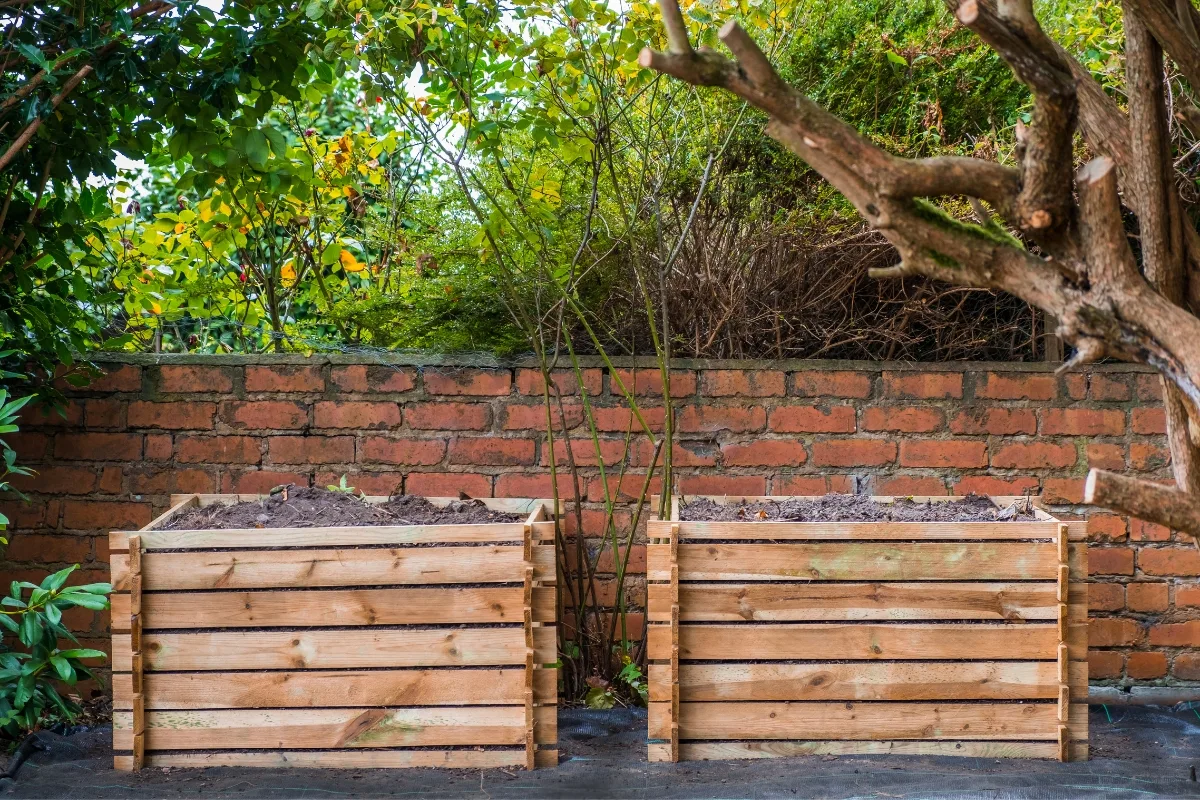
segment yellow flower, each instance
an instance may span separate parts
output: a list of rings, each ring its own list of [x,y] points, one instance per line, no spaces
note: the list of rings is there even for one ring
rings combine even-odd
[[[339,259],[343,269],[347,272],[361,272],[366,266],[357,260],[354,255],[347,250],[343,249],[340,254]]]
[[[294,266],[294,262],[289,260],[288,262],[284,263],[281,269],[281,278],[285,286],[292,286],[297,280],[297,274]]]

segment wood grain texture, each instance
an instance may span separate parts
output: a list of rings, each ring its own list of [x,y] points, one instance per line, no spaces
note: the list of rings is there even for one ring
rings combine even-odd
[[[729,661],[762,660],[886,660],[974,659],[1043,660],[1057,658],[1057,630],[1054,624],[1003,625],[999,624],[790,624],[777,624],[681,625],[680,646],[682,659]],[[664,660],[670,657],[670,628],[663,625],[650,625],[648,655],[651,660]]]
[[[225,549],[258,549],[280,547],[340,547],[442,543],[497,542],[521,542],[525,525],[520,522],[455,525],[400,526],[371,526],[206,530],[198,531],[172,530],[142,531],[144,550]],[[110,536],[110,551],[128,551],[128,532],[112,532]],[[537,541],[553,540],[553,523],[536,523],[531,526]]]
[[[679,549],[679,568],[681,581],[825,580],[856,581],[991,580],[1055,580],[1057,567],[1056,549],[1052,543],[997,542],[979,543],[943,542],[906,542],[900,543],[856,542],[741,544],[680,544]],[[647,548],[647,579],[664,581],[670,578],[669,546],[650,544]]]
[[[985,523],[973,522],[741,522],[685,521],[680,523],[682,540],[686,542],[708,540],[760,540],[779,541],[783,540],[878,541],[984,540],[1001,541],[1040,539],[1052,540],[1057,530],[1057,523],[1050,521]],[[661,532],[670,522],[653,520],[648,522],[647,536],[666,536]]]
[[[147,709],[154,710],[339,707],[514,704],[523,702],[524,668],[488,669],[422,669],[357,671],[327,670],[265,672],[151,673],[145,677]],[[534,672],[534,684],[539,704],[557,703],[557,669],[538,668]],[[113,673],[112,682],[114,709],[132,709],[131,673]]]
[[[825,755],[864,755],[959,756],[982,758],[1058,758],[1058,743],[1042,742],[930,741],[851,741],[827,740],[819,741],[696,742],[684,742],[681,746],[683,760],[754,759]],[[1085,742],[1072,742],[1072,760],[1087,760],[1089,747]]]
[[[204,633],[150,633],[142,638],[146,671],[227,671],[233,663],[244,670],[292,670],[322,668],[370,668],[440,666],[486,666],[525,665],[524,633],[520,627],[499,628],[437,629],[379,629],[311,631],[235,631]],[[549,664],[558,659],[555,628],[543,627],[535,629],[536,664]],[[130,672],[128,635],[113,635],[113,671]]]
[[[524,749],[480,750],[471,749],[449,750],[355,750],[238,752],[240,751],[149,753],[145,764],[152,768],[178,767],[201,768],[222,766],[241,767],[290,767],[332,769],[417,768],[491,769],[522,766],[524,762]],[[113,759],[116,770],[131,769],[131,757],[117,754]],[[555,754],[557,759],[557,751],[544,751]]]
[[[1054,583],[866,583],[840,582],[827,584],[805,583],[691,583],[680,586],[680,611],[682,621],[810,621],[978,619],[987,620],[1054,620],[1057,614]],[[648,584],[649,621],[669,622],[671,602],[669,584]]]

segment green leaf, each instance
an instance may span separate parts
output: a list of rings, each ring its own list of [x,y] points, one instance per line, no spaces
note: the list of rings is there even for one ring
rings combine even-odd
[[[243,151],[251,165],[260,168],[265,167],[269,158],[269,143],[266,134],[261,130],[256,129],[247,134],[244,141]]]
[[[59,590],[65,583],[69,576],[80,565],[73,565],[47,576],[42,582],[40,588],[53,592]]]
[[[102,651],[84,648],[71,649],[60,651],[59,655],[65,658],[81,659],[98,658],[105,658],[106,654]]]
[[[904,57],[893,51],[889,50],[884,53],[888,61],[901,67],[907,68],[909,66],[908,62]]]
[[[66,658],[59,654],[56,655],[51,655],[49,659],[50,663],[54,668],[60,679],[74,683],[75,674],[74,669]]]
[[[25,674],[19,680],[12,701],[15,708],[20,709],[24,707],[29,700],[33,697],[35,685],[35,677],[31,674]]]
[[[0,614],[0,625],[7,629],[13,633],[17,633],[19,629],[18,623],[14,620],[12,615],[8,614]]]
[[[335,240],[330,242],[325,248],[322,253],[321,262],[323,266],[328,266],[338,262],[342,249],[341,245]]]

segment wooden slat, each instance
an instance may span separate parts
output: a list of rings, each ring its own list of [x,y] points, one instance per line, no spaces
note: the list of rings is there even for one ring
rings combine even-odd
[[[145,677],[146,708],[150,710],[172,709],[279,708],[513,704],[523,702],[524,669],[425,669],[352,671],[334,670],[328,671],[151,673]],[[534,684],[540,705],[557,703],[557,670],[540,668],[534,670]],[[132,673],[112,674],[113,705],[116,710],[132,709]]]
[[[146,670],[169,671],[225,671],[234,663],[241,669],[375,668],[386,667],[525,665],[525,642],[521,627],[499,628],[435,629],[374,629],[310,631],[235,631],[204,633],[145,634],[143,650]],[[551,663],[558,659],[554,627],[535,628],[536,663]],[[127,635],[113,635],[113,670],[128,672],[131,668]]]
[[[790,739],[800,730],[809,738],[853,740],[880,739],[1044,740],[1057,714],[1053,703],[1001,704],[973,703],[793,703],[735,702],[731,703],[682,703],[680,709],[680,734],[682,739]],[[649,738],[666,739],[669,735],[669,703],[651,703],[649,711]]]
[[[472,623],[515,623],[523,621],[523,593],[521,587],[444,588],[410,588],[298,591],[150,593],[143,596],[144,630],[262,627],[308,627]],[[533,619],[540,622],[554,622],[556,600],[553,587],[533,591]],[[117,620],[130,595],[114,594],[111,599],[114,630],[122,630]]]
[[[1053,543],[1028,543],[1000,542],[983,544],[943,542],[894,543],[848,542],[840,543],[766,544],[681,544],[679,548],[680,580],[784,580],[788,579],[872,581],[950,580],[1056,580],[1058,566]],[[669,552],[666,546],[650,544],[647,548],[647,577],[651,580],[670,580]]]
[[[1056,658],[1057,634],[1054,624],[1003,625],[999,624],[865,624],[798,624],[682,625],[680,633],[681,658],[698,660],[873,660],[985,659],[1035,660]],[[667,626],[650,626],[648,656],[652,661],[670,658],[670,635]]]
[[[354,546],[483,542],[520,542],[524,525],[518,522],[456,525],[400,526],[371,526],[212,530],[195,531],[175,530],[142,532],[145,550],[233,549],[258,549],[280,547]],[[534,540],[544,541],[553,538],[553,523],[534,523]],[[128,550],[127,532],[115,532],[110,535],[110,551]]]
[[[486,545],[469,547],[429,547],[213,552],[148,553],[143,556],[145,578],[143,586],[146,591],[266,588],[311,588],[359,585],[364,586],[513,582],[523,569],[523,548],[519,546]],[[555,583],[554,545],[540,545],[533,548],[535,579],[548,586]],[[128,559],[125,554],[111,555],[112,583],[117,591],[127,590]]]
[[[223,766],[280,768],[287,767],[333,769],[410,768],[492,769],[519,766],[524,763],[524,750],[513,749],[411,750],[351,750],[302,751],[269,751],[243,752],[239,751],[150,753],[146,760],[147,766],[154,768],[202,768]],[[129,757],[117,754],[115,760],[118,770]],[[557,758],[557,751],[544,751],[554,753]]]
[[[820,700],[877,701],[956,700],[1048,700],[1058,698],[1057,664],[1053,662],[898,662],[894,663],[789,664],[683,664],[680,669],[680,692],[682,701],[809,701]],[[650,700],[670,702],[670,678],[666,665],[650,664],[649,669]]]
[[[682,621],[751,621],[919,620],[924,619],[1054,620],[1058,612],[1053,583],[913,583],[693,583],[680,586],[680,612]],[[649,621],[669,622],[671,601],[669,584],[648,584]]]
[[[981,758],[1058,758],[1058,743],[1041,742],[921,741],[771,741],[753,742],[686,742],[681,745],[683,760],[754,759],[826,755],[896,755],[919,756],[961,756]],[[1072,760],[1087,760],[1087,742],[1072,742]]]
[[[680,523],[683,541],[722,540],[798,540],[879,541],[902,540],[918,541],[941,540],[1004,540],[1053,539],[1058,523],[1048,521],[983,523],[977,522],[753,522],[714,522],[686,521]],[[649,537],[666,536],[660,530],[669,523],[665,521],[649,521],[647,532]]]

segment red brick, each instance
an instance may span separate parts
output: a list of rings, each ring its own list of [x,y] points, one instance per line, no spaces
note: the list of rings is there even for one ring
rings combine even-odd
[[[930,432],[939,430],[945,426],[945,417],[941,409],[929,407],[884,407],[876,406],[865,409],[863,414],[862,429],[869,431]]]
[[[1138,442],[1132,442],[1129,447],[1129,456],[1130,465],[1133,469],[1141,471],[1155,471],[1163,469],[1169,465],[1171,460],[1170,453],[1167,448]]]
[[[610,494],[615,502],[625,502],[638,499],[641,495],[646,479],[644,474],[632,473],[627,473],[623,476],[608,475],[606,481]],[[592,479],[588,482],[587,491],[588,500],[592,502],[604,502],[604,484],[598,477]],[[649,483],[646,500],[650,494],[661,494],[662,484],[661,479],[656,475]]]
[[[720,449],[715,441],[680,440],[674,442],[672,449],[672,467],[715,467]],[[634,447],[636,465],[649,467],[655,449],[651,442],[643,436],[638,439]],[[661,452],[657,463],[661,466],[664,460]]]
[[[1141,630],[1139,625],[1133,620],[1122,618],[1088,618],[1088,646],[1104,647],[1123,646],[1133,645],[1137,640]]]
[[[51,440],[48,434],[23,431],[4,435],[4,440],[18,455],[18,462],[24,464],[41,461],[46,457]],[[63,438],[64,434],[59,434],[59,438]]]
[[[680,492],[691,495],[716,495],[761,496],[766,494],[766,478],[762,476],[737,476],[713,474],[687,475],[679,479]]]
[[[800,396],[811,397],[868,398],[871,392],[871,376],[851,371],[804,371],[791,374],[791,393]]]
[[[568,458],[566,441],[561,438],[555,438],[553,450],[553,460],[558,469],[566,469],[571,460],[578,466],[596,466],[599,462],[597,455],[597,443],[590,438],[574,438],[570,440],[570,461]],[[600,438],[598,444],[600,453],[599,457],[606,466],[618,465],[628,456],[635,452],[638,444],[650,444],[643,439],[633,443],[628,449],[624,438]],[[541,464],[548,467],[551,463],[550,448],[543,447]]]
[[[800,475],[776,475],[772,481],[771,492],[772,496],[821,496],[832,491],[849,491],[847,487],[841,485],[840,480],[846,476]],[[840,484],[835,488],[830,485],[830,481],[836,481]]]
[[[386,497],[402,494],[404,474],[399,473],[351,472],[323,472],[317,474],[314,480],[314,485],[321,488],[332,486],[340,486],[341,479],[344,474],[348,486],[369,496],[377,496]]]
[[[1123,540],[1126,536],[1126,523],[1124,518],[1116,515],[1104,513],[1097,513],[1088,517],[1088,537],[1090,541],[1115,540]]]
[[[1088,569],[1089,575],[1133,575],[1134,550],[1127,547],[1093,547],[1088,549]]]
[[[211,493],[220,491],[220,484],[215,478],[203,469],[191,469],[152,467],[148,469],[136,469],[129,474],[129,487],[132,494],[163,495],[188,492]]]
[[[677,429],[685,433],[727,431],[742,433],[760,431],[765,427],[767,415],[765,409],[760,406],[738,407],[703,406],[689,405],[681,409]]]
[[[227,493],[266,494],[279,485],[295,484],[300,487],[306,487],[308,483],[308,475],[292,472],[282,472],[266,470],[252,470],[238,473],[227,472],[222,476],[221,485],[221,491]]]
[[[272,464],[308,464],[349,463],[354,461],[354,438],[350,436],[304,436],[279,435],[268,438],[268,454]]]
[[[737,444],[725,444],[721,449],[723,463],[728,466],[799,466],[808,459],[803,444],[795,440],[758,439],[754,442]]]
[[[946,486],[942,478],[934,477],[897,475],[888,477],[881,477],[876,480],[875,493],[879,495],[903,497],[916,496],[943,496],[947,494]]]
[[[325,381],[322,367],[318,365],[290,365],[256,366],[246,366],[245,379],[245,389],[249,392],[323,392],[325,388]]]
[[[1089,467],[1119,471],[1125,468],[1124,445],[1095,442],[1089,442],[1086,446],[1086,453],[1087,463]]]
[[[1002,468],[1031,469],[1062,468],[1074,467],[1079,457],[1075,446],[1069,443],[1057,444],[1046,442],[1022,442],[1004,445],[993,452],[991,463],[993,467]]]
[[[98,491],[102,493],[113,494],[119,494],[122,490],[122,468],[117,466],[106,466],[101,469],[100,479],[97,485]]]
[[[402,419],[400,407],[397,403],[390,402],[320,401],[314,405],[314,428],[346,428],[364,430],[385,430],[401,426]]]
[[[141,434],[123,433],[73,433],[71,434],[59,434],[55,437],[54,452],[57,458],[71,460],[110,461],[138,461],[142,454],[142,438]]]
[[[413,390],[416,386],[416,371],[411,369],[385,365],[371,366],[367,371],[367,382],[371,391],[379,393],[401,393]]]
[[[173,443],[173,437],[168,434],[146,434],[145,455],[146,460],[159,461],[166,461],[171,459],[174,450]]]
[[[1153,625],[1150,629],[1149,638],[1150,644],[1156,646],[1179,647],[1200,647],[1200,620],[1191,620],[1184,622]]]
[[[90,391],[103,392],[135,392],[141,390],[141,368],[133,365],[113,365],[102,368],[104,373],[90,381],[86,388]]]
[[[57,527],[57,517],[47,524],[46,517],[46,509],[51,502],[57,506],[62,502],[58,500],[46,501],[35,499],[28,502],[15,499],[9,500],[0,500],[0,511],[10,520],[9,530],[34,528],[46,526],[52,528]]]
[[[956,372],[936,372],[930,373],[885,371],[882,376],[885,396],[899,398],[933,399],[944,398],[961,398],[963,394],[963,374]]]
[[[1019,409],[980,407],[971,407],[956,413],[949,425],[951,432],[959,434],[980,434],[999,435],[1032,434],[1036,431],[1036,416],[1032,409]]]
[[[148,524],[152,518],[150,503],[138,503],[126,501],[101,501],[69,500],[64,502],[63,528],[75,530],[136,530]]]
[[[509,466],[530,465],[534,463],[536,446],[532,439],[510,439],[494,437],[480,437],[478,438],[456,438],[451,441],[449,449],[449,463],[463,465],[492,465]]]
[[[406,405],[404,410],[409,427],[424,430],[484,430],[490,425],[490,409],[487,405],[455,402],[423,402]]]
[[[1088,610],[1106,612],[1123,610],[1125,603],[1125,588],[1122,584],[1110,583],[1091,583],[1088,587]]]
[[[1088,650],[1088,675],[1090,679],[1097,679],[1120,678],[1123,672],[1123,658],[1122,653],[1111,651]]]
[[[361,462],[430,466],[441,463],[445,455],[447,447],[443,439],[394,439],[376,436],[362,438],[359,446],[358,455]]]
[[[231,369],[222,367],[193,365],[169,365],[160,367],[159,390],[166,393],[227,393],[233,390],[233,381],[231,375]]]
[[[662,396],[662,378],[660,370],[656,367],[651,368],[638,368],[636,372],[626,369],[617,369],[610,376],[610,393],[619,396],[625,395],[618,386],[617,379],[624,386],[626,391],[632,390],[637,395],[641,395]],[[672,398],[691,396],[695,394],[697,385],[695,373],[689,370],[670,370],[670,387]]]
[[[788,405],[772,409],[770,413],[770,429],[780,433],[853,433],[856,429],[856,410],[850,406],[834,406],[827,408],[812,406],[800,406]]]
[[[252,465],[260,463],[261,457],[258,439],[244,436],[226,436],[204,437],[181,436],[176,440],[175,453],[176,460],[185,463],[222,463]],[[271,440],[272,446],[281,438],[299,438],[297,437],[276,437]]]
[[[1181,653],[1175,657],[1172,667],[1172,675],[1177,679],[1193,681],[1200,681],[1200,653]]]
[[[457,369],[444,369],[433,367],[428,367],[423,370],[425,391],[429,394],[485,396],[502,396],[510,393],[512,380],[511,373],[507,370]]]
[[[628,559],[626,565],[626,574],[644,574],[646,570],[646,545],[632,545],[629,549]],[[615,573],[617,563],[610,544],[599,551],[596,568],[596,572],[602,574],[610,574]]]
[[[495,497],[542,498],[553,498],[554,488],[549,472],[532,474],[520,473],[506,473],[496,476]],[[558,499],[567,502],[574,502],[575,495],[572,475],[563,469],[557,472]],[[579,487],[582,495],[586,497],[588,489],[586,478],[581,478]],[[567,518],[573,518],[573,514],[567,514]]]
[[[972,440],[911,440],[906,438],[901,441],[899,455],[901,465],[911,467],[957,467],[962,468],[983,467],[987,466],[987,446],[984,442]]]
[[[75,563],[87,561],[92,558],[92,536],[44,535],[21,533],[10,536],[10,543],[3,552],[3,557],[8,561],[50,563]]]
[[[1090,398],[1097,401],[1126,401],[1132,399],[1132,393],[1127,376],[1114,374],[1110,376],[1099,372],[1090,374],[1089,387]]]
[[[1165,414],[1162,408],[1133,408],[1131,415],[1131,428],[1134,433],[1144,435],[1161,435],[1166,433],[1166,423]]]
[[[1136,652],[1128,654],[1126,671],[1128,678],[1146,680],[1164,677],[1167,672],[1167,660],[1166,655],[1160,652]]]
[[[1193,546],[1185,547],[1141,548],[1138,554],[1138,565],[1142,572],[1148,575],[1190,577],[1200,576],[1200,552]],[[1089,553],[1089,559],[1094,558],[1092,549]]]
[[[363,365],[332,366],[329,382],[341,392],[354,393],[368,392],[369,388],[367,377],[367,367]]]
[[[105,429],[120,429],[124,428],[123,412],[125,405],[122,401],[111,399],[90,399],[84,401],[84,416],[86,428],[90,430]]]
[[[1167,583],[1130,583],[1127,587],[1127,606],[1131,611],[1146,612],[1166,611],[1169,607],[1168,588]]]
[[[1125,428],[1124,411],[1107,409],[1047,408],[1041,410],[1041,434],[1047,435],[1114,436],[1123,435]]]
[[[442,473],[410,472],[405,479],[405,494],[429,497],[455,497],[462,493],[475,497],[490,497],[492,492],[492,480],[490,476],[473,473]]]
[[[897,444],[890,440],[845,439],[819,441],[812,444],[812,453],[813,463],[822,466],[850,467],[883,466],[894,462],[897,454]]]
[[[507,430],[526,430],[545,431],[547,427],[547,416],[545,404],[523,405],[510,404],[505,406],[502,412],[502,429]],[[556,401],[552,410],[554,432],[560,436],[565,422],[567,429],[573,429],[579,426],[584,418],[582,405],[573,403],[565,403],[560,407]],[[604,415],[609,415],[618,409],[593,409],[597,420]],[[659,420],[661,430],[661,408]]]
[[[700,374],[701,394],[714,397],[733,396],[756,397],[779,396],[786,394],[786,375],[783,371],[765,370],[703,370]]]
[[[290,401],[258,400],[256,401],[238,401],[227,403],[223,409],[222,416],[231,427],[258,430],[300,429],[308,426],[308,408],[302,403]]]
[[[583,508],[582,513],[582,527],[585,537],[600,538],[606,533],[607,515],[603,509],[595,508]],[[573,508],[562,516],[561,522],[565,536],[570,540],[582,529]],[[631,524],[632,512],[628,508],[624,509],[613,507],[613,522],[618,528],[627,527]],[[560,496],[565,497],[572,493],[569,487],[560,480],[560,487],[566,491],[560,491]],[[657,515],[657,507],[648,512]],[[530,495],[536,497],[550,497],[550,495]],[[572,541],[567,547],[574,546]],[[547,479],[546,487],[550,487]],[[599,545],[598,541],[594,543]]]
[[[11,476],[8,481],[21,492],[34,492],[46,494],[88,494],[95,488],[97,481],[95,468],[89,468],[66,466],[48,466],[38,468],[35,474],[24,476]]]
[[[172,493],[212,493],[217,491],[218,484],[214,477],[201,469],[175,469],[171,471],[172,479]]]
[[[1056,376],[1049,373],[999,373],[991,372],[983,375],[977,381],[975,392],[976,398],[999,400],[1054,400],[1058,393]]]
[[[1156,403],[1162,403],[1162,385],[1161,378],[1156,374],[1141,374],[1136,377],[1137,395],[1140,400]]]
[[[1200,607],[1200,585],[1191,584],[1187,585],[1180,584],[1175,586],[1175,604],[1177,608],[1194,607]]]
[[[213,429],[216,404],[211,402],[194,402],[176,401],[159,403],[140,401],[129,402],[127,414],[128,426],[132,428],[153,428],[173,430],[209,430]]]
[[[40,427],[68,427],[77,428],[81,426],[83,419],[83,405],[78,402],[69,402],[58,408],[42,405],[36,402],[31,402],[18,415],[17,423],[21,428]]]
[[[1073,373],[1062,376],[1063,383],[1068,398],[1074,400],[1081,400],[1085,399],[1087,392],[1087,377],[1081,374]]]
[[[1167,527],[1131,517],[1129,528],[1129,541],[1154,541],[1159,542],[1171,540],[1171,531]]]
[[[1043,500],[1048,503],[1066,503],[1075,504],[1082,503],[1083,499],[1084,478],[1046,478],[1043,482]]]
[[[515,383],[518,393],[526,395],[544,396],[545,383],[541,371],[536,369],[517,369]],[[579,383],[573,369],[556,369],[551,371],[551,384],[561,396],[573,396],[579,394]],[[599,369],[580,369],[583,385],[590,396],[601,394],[603,382],[603,372]]]
[[[966,476],[954,483],[952,495],[965,495],[969,494],[1007,496],[1023,495],[1028,492],[1036,492],[1039,486],[1039,481],[1035,478],[1024,477],[1007,479],[984,475]]]

